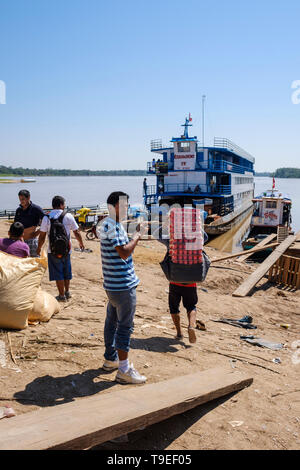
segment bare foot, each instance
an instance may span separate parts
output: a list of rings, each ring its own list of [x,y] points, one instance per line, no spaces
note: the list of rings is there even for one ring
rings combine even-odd
[[[196,327],[196,310],[192,310],[191,312],[188,312],[189,327],[194,328]]]
[[[189,341],[191,343],[196,343],[197,338],[196,337],[195,329],[192,327],[188,327],[188,331]]]
[[[194,311],[188,312],[189,325],[188,328],[189,342],[191,343],[195,343],[197,339],[196,336],[195,330],[196,326],[196,310],[192,310]]]
[[[177,336],[176,334],[175,339],[182,340],[183,339],[183,335],[180,333],[181,334],[177,333]]]

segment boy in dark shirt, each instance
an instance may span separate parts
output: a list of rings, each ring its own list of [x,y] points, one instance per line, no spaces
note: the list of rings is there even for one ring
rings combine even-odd
[[[19,222],[14,222],[11,226],[8,233],[9,238],[0,239],[0,251],[2,251],[15,256],[23,258],[30,256],[30,251],[28,246],[23,240],[23,235],[24,229],[23,225]]]

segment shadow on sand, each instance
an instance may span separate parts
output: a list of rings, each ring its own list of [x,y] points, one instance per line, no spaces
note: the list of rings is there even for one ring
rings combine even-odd
[[[48,407],[72,402],[75,398],[92,396],[117,384],[112,380],[101,379],[101,377],[108,374],[101,368],[98,369],[88,370],[81,373],[72,374],[62,377],[53,377],[49,375],[39,377],[27,384],[25,389],[14,394],[14,398],[20,403],[26,405],[36,405],[42,407]],[[97,377],[100,381],[94,381]]]
[[[163,450],[167,448],[193,425],[204,417],[205,415],[235,396],[239,392],[234,392],[225,396],[194,408],[181,414],[179,414],[161,422],[152,425],[142,430],[136,431],[113,441],[109,441],[97,446],[92,447],[88,450]],[[201,449],[201,435],[199,435],[199,444],[196,448]]]

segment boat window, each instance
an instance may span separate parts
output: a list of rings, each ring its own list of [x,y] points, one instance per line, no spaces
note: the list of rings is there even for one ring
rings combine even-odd
[[[188,142],[178,142],[177,148],[178,150],[178,152],[189,152],[190,150],[190,143]]]
[[[276,209],[277,205],[277,202],[275,201],[266,201],[266,208],[271,209]]]

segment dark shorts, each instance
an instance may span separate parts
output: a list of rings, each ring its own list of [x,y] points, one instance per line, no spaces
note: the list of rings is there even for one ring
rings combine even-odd
[[[48,262],[49,276],[49,280],[52,281],[71,280],[72,278],[71,262],[70,258],[70,254],[62,258],[58,258],[50,253],[48,253]]]
[[[188,287],[175,285],[170,283],[169,286],[169,308],[171,314],[177,314],[180,312],[179,307],[182,298],[184,308],[189,312],[195,309],[198,301],[197,291],[197,287]]]

